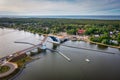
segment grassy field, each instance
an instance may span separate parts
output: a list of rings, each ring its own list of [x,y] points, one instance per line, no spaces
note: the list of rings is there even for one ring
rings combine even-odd
[[[4,73],[8,71],[9,71],[10,67],[6,66],[0,66],[0,74]]]

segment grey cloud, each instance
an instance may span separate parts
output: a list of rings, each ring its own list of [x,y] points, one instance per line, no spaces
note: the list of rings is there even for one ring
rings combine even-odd
[[[114,10],[119,8],[120,6],[120,5],[117,1],[119,0],[103,0],[105,1],[99,0],[0,0],[0,14],[4,14],[2,13],[9,14],[27,14],[25,15],[29,14],[33,15],[38,14],[86,14],[84,15],[89,14],[99,14],[97,15],[104,13],[112,14],[112,11],[108,11],[112,9],[114,12]],[[119,12],[115,12],[119,14],[120,12],[118,11]],[[108,13],[109,12],[111,13]]]

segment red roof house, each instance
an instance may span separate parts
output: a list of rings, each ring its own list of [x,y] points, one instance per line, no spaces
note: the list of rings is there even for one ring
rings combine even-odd
[[[78,34],[83,34],[85,31],[86,30],[80,29],[78,30]]]

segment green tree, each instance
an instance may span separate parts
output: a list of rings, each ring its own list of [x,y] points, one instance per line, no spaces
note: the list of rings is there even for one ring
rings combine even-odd
[[[104,44],[109,44],[109,40],[107,39],[103,39],[102,42]]]
[[[117,40],[120,46],[120,33],[118,33]]]

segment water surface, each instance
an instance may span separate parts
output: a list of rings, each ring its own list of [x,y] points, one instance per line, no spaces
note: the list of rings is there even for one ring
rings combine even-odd
[[[26,65],[26,67],[23,71],[15,80],[120,80],[120,75],[119,77],[120,71],[120,50],[118,49],[107,47],[109,48],[104,48],[94,44],[86,43],[88,42],[79,41],[75,42],[69,41],[63,44],[74,46],[83,47],[100,50],[117,53],[115,54],[110,54],[99,52],[89,51],[80,49],[76,49],[63,46],[60,46],[56,49],[58,49],[63,53],[69,57],[73,61],[69,62],[60,55],[56,53],[50,51],[44,52],[36,56],[40,56],[41,58]],[[0,29],[0,57],[2,57],[17,51],[20,50],[21,50],[31,46],[30,45],[22,44],[17,44],[13,42],[15,41],[24,41],[31,42],[35,44],[40,43],[38,35],[35,35],[27,32],[14,30],[12,29]],[[47,43],[47,47],[52,48],[52,44],[51,43]],[[90,60],[90,62],[86,62],[86,58]]]

